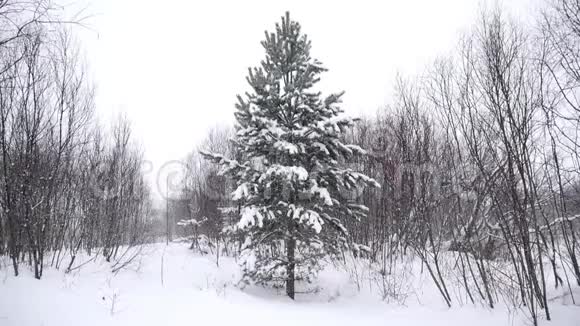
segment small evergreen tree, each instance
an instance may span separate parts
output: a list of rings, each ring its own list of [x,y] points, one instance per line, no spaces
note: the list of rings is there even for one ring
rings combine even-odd
[[[300,25],[285,14],[280,25],[276,23],[276,33],[267,34],[262,44],[266,52],[266,57],[258,68],[249,69],[247,80],[254,92],[247,93],[245,99],[240,96],[236,105],[237,133],[233,142],[241,160],[232,160],[218,154],[202,152],[204,156],[223,167],[221,172],[232,177],[237,186],[232,198],[239,203],[241,218],[237,226],[247,234],[243,250],[252,253],[253,261],[244,268],[245,276],[257,282],[280,281],[285,282],[287,295],[294,300],[294,281],[307,278],[316,270],[320,256],[337,253],[341,247],[348,245],[348,232],[341,221],[350,218],[358,219],[366,215],[367,208],[341,195],[368,185],[379,186],[373,179],[347,168],[341,168],[340,163],[354,155],[365,155],[359,146],[343,143],[340,136],[354,124],[354,120],[341,116],[342,110],[338,107],[342,93],[322,98],[320,93],[312,88],[319,80],[319,75],[326,70],[320,62],[310,57],[311,42],[300,30]]]

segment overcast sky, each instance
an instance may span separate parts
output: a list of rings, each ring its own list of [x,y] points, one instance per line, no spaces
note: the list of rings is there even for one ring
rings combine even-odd
[[[209,128],[219,124],[233,124],[235,95],[248,89],[245,79],[248,67],[257,65],[264,56],[260,43],[266,29],[271,30],[287,9],[301,24],[303,32],[312,40],[312,55],[323,62],[330,71],[322,76],[321,89],[326,92],[344,90],[344,108],[351,115],[372,114],[388,103],[396,73],[407,75],[420,72],[437,56],[453,50],[460,36],[472,23],[482,5],[492,1],[466,0],[344,1],[199,1],[85,0],[85,4],[74,3],[76,7],[87,7],[86,12],[93,16],[86,22],[90,28],[79,32],[81,45],[86,53],[86,59],[97,87],[97,112],[102,122],[123,111],[133,123],[134,134],[144,147],[146,158],[152,162],[154,172],[149,175],[152,180],[163,162],[181,159],[201,141]],[[531,11],[527,0],[505,1],[502,6],[509,6],[513,16],[523,16]]]

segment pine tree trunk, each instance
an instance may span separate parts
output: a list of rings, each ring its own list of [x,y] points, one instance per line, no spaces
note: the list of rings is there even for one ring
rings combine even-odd
[[[295,250],[296,240],[292,238],[286,240],[286,251],[288,262],[287,269],[286,292],[289,297],[294,300],[295,296]]]

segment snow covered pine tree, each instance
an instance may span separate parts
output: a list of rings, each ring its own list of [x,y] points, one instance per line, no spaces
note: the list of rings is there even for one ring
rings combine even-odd
[[[355,120],[341,116],[343,111],[338,107],[342,93],[331,95],[322,101],[320,92],[311,90],[325,70],[320,62],[310,57],[311,42],[301,33],[299,23],[292,21],[287,12],[280,25],[276,23],[276,33],[266,33],[266,40],[261,42],[267,54],[259,68],[249,69],[248,81],[254,93],[246,93],[246,100],[239,96],[236,106],[237,132],[233,141],[241,160],[232,160],[218,154],[203,152],[204,157],[222,166],[221,173],[232,176],[238,188],[233,192],[233,199],[239,202],[241,217],[237,227],[247,233],[243,251],[253,258],[246,261],[244,269],[246,280],[262,283],[276,282],[281,285],[285,283],[287,295],[294,300],[295,281],[308,280],[317,269],[321,256],[335,254],[348,245],[348,232],[341,221],[348,218],[360,218],[366,216],[367,208],[343,196],[368,185],[379,187],[373,179],[347,168],[341,168],[338,163],[356,155],[365,155],[365,151],[356,145],[343,144],[339,136],[354,125]]]

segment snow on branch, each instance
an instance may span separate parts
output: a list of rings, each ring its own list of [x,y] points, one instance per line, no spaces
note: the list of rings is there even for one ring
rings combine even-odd
[[[276,164],[268,168],[265,173],[263,173],[259,180],[262,181],[272,177],[279,176],[283,177],[288,180],[304,180],[308,179],[308,173],[304,167],[298,166],[287,166]]]
[[[324,224],[324,221],[318,213],[312,210],[303,208],[304,207],[298,207],[293,204],[289,205],[288,217],[289,215],[294,219],[302,223],[306,223],[308,225],[313,228],[316,233],[320,233],[322,229],[322,225]]]
[[[236,160],[232,160],[227,158],[221,154],[211,153],[200,149],[199,153],[205,158],[209,160],[218,165],[222,166],[222,170],[218,174],[223,175],[231,173],[234,173],[239,170],[251,168],[246,164],[241,164]]]
[[[206,219],[208,218],[204,217],[199,221],[195,219],[182,219],[176,224],[179,226],[185,227],[186,226],[198,226],[202,224],[208,220]]]

